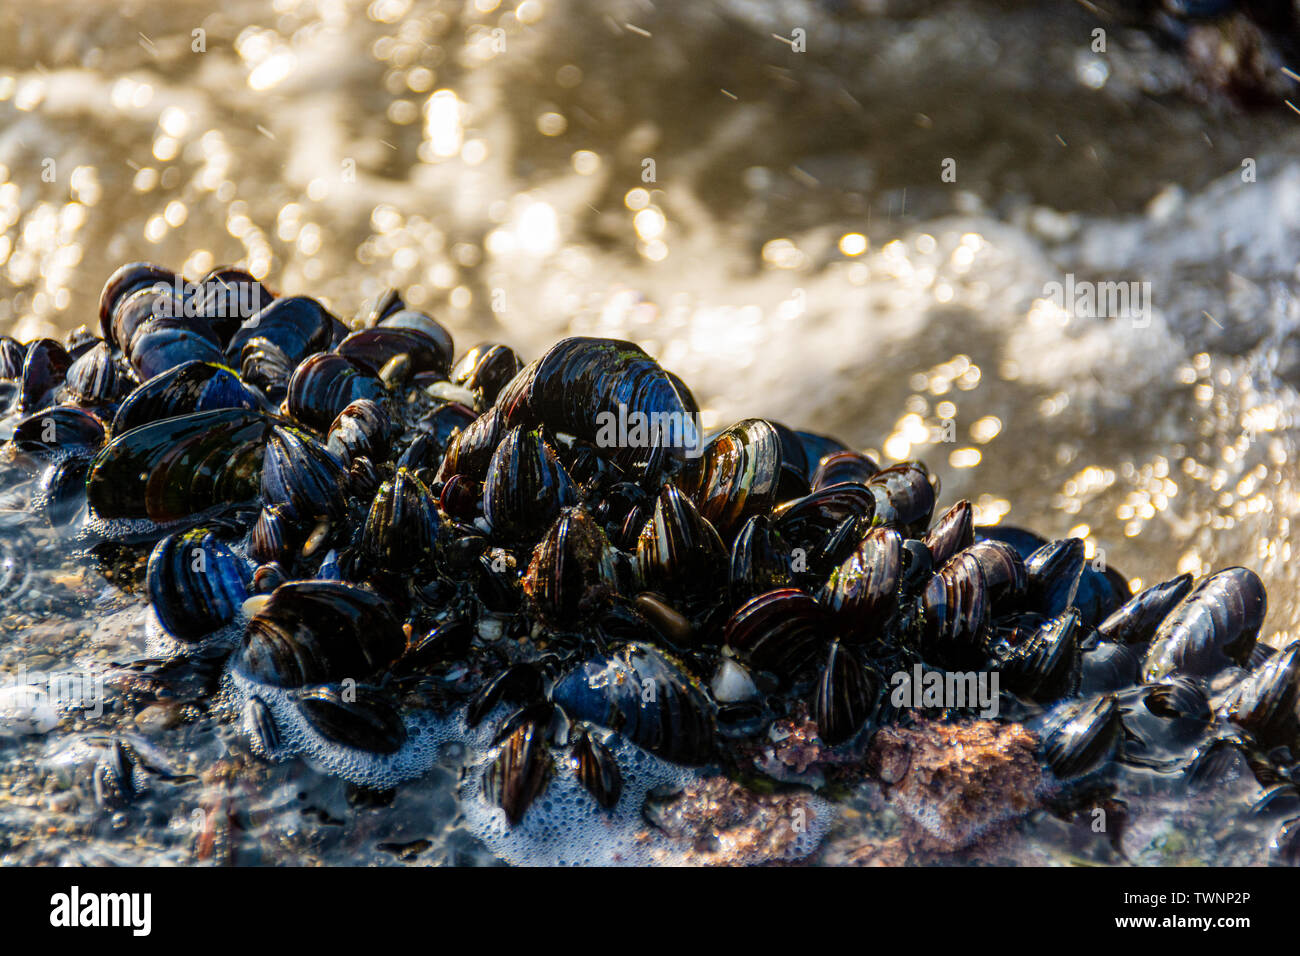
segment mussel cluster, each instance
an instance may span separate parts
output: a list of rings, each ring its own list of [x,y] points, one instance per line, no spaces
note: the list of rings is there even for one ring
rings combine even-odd
[[[367,753],[396,754],[408,742],[410,713],[463,711],[470,726],[499,720],[482,790],[515,825],[557,774],[573,774],[602,807],[617,805],[625,783],[612,746],[615,735],[671,763],[760,774],[754,755],[778,720],[812,720],[826,749],[861,757],[876,728],[915,716],[891,699],[892,674],[923,672],[997,672],[1001,718],[1036,728],[1045,765],[1067,786],[1121,764],[1204,781],[1236,754],[1263,781],[1285,781],[1300,735],[1297,707],[1300,646],[1276,651],[1256,641],[1267,605],[1261,580],[1247,568],[1224,569],[1197,583],[1185,574],[1132,595],[1125,576],[1088,558],[1080,539],[1049,540],[1008,526],[977,528],[969,501],[938,510],[938,480],[918,461],[883,466],[834,439],[758,418],[737,422],[694,447],[664,439],[609,441],[607,420],[698,418],[689,388],[631,342],[569,337],[527,365],[505,344],[479,344],[456,359],[451,334],[389,290],[348,325],[311,297],[277,295],[238,269],[221,269],[193,284],[156,265],[135,262],[116,271],[101,294],[99,336],[81,328],[65,342],[0,340],[0,388],[7,392],[12,462],[40,476],[33,506],[81,547],[149,548],[145,584],[155,620],[176,648],[154,672],[178,682],[188,660],[209,676],[214,656],[250,688],[242,723],[264,752],[274,752],[280,731],[267,699],[288,699],[323,738]],[[942,708],[947,719],[973,717],[975,704]]]

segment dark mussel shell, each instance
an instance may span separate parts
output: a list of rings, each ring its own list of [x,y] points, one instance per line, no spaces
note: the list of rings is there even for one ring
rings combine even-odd
[[[1055,618],[1047,619],[1031,614],[1001,621],[991,630],[990,651],[1007,689],[1020,696],[1042,702],[1050,702],[1074,694],[1079,684],[1080,656],[1078,646],[1080,620],[1077,611],[1069,610]]]
[[[1084,626],[1091,628],[1095,627],[1130,600],[1133,595],[1127,580],[1119,571],[1098,559],[1091,559],[1086,562],[1081,573],[1073,604],[1080,613]]]
[[[249,698],[242,711],[242,723],[256,750],[265,755],[273,754],[280,747],[281,739],[279,728],[270,709],[260,697],[255,695]]]
[[[372,328],[379,324],[383,319],[406,309],[405,302],[398,289],[389,287],[382,291],[362,307],[353,323],[354,327],[367,328]]]
[[[332,353],[318,353],[308,357],[299,364],[290,377],[287,386],[286,406],[289,414],[297,421],[319,432],[325,433],[341,412],[353,402],[364,399],[379,402],[385,399],[386,391],[382,383],[362,368],[340,355]]]
[[[440,530],[440,521],[435,502],[428,488],[413,473],[399,467],[393,479],[383,482],[373,500],[361,535],[361,548],[381,569],[392,572],[407,571],[431,561]]]
[[[486,799],[503,810],[511,826],[518,825],[527,810],[547,786],[553,771],[554,763],[545,740],[545,729],[536,723],[530,722],[517,727],[500,745],[497,755],[484,772],[483,792]]]
[[[428,372],[441,378],[446,376],[450,368],[451,354],[443,350],[443,344],[421,331],[389,326],[382,326],[350,333],[336,348],[336,352],[376,377],[392,360],[403,355],[412,373]]]
[[[552,698],[572,720],[584,721],[616,731],[636,744],[665,759],[679,764],[696,765],[706,762],[712,755],[714,731],[712,709],[708,698],[679,664],[657,649],[645,644],[628,644],[608,657],[592,660],[565,675],[555,685]]]
[[[981,645],[989,615],[989,602],[986,581],[982,567],[972,555],[963,553],[953,558],[930,579],[921,597],[922,619],[922,653],[930,663],[949,668],[978,668],[983,661]]]
[[[270,304],[274,297],[271,292],[249,273],[237,268],[226,266],[211,270],[197,285],[195,311],[207,321],[223,342],[227,342],[242,324]]]
[[[696,509],[693,503],[674,486],[665,484],[660,490],[653,515],[642,530],[637,543],[636,557],[638,574],[643,588],[664,593],[672,603],[688,613],[719,603],[726,595],[729,553],[715,529]]]
[[[739,608],[726,624],[723,634],[724,643],[747,659],[756,668],[789,678],[794,676],[814,659],[824,646],[831,633],[830,616],[822,604],[802,591],[789,588],[776,590],[754,597]]]
[[[273,300],[239,327],[227,343],[225,353],[231,362],[240,360],[246,346],[255,339],[263,338],[280,350],[294,366],[308,355],[328,349],[333,341],[338,321],[320,302],[305,296],[290,296]]]
[[[286,505],[291,516],[302,524],[323,518],[342,519],[347,513],[348,472],[320,443],[306,434],[290,428],[275,426],[267,443],[261,478],[261,491],[265,503]]]
[[[102,518],[143,518],[160,523],[184,519],[220,505],[246,502],[256,498],[268,419],[262,413],[241,409],[223,409],[190,414],[148,424],[116,436],[94,458],[87,480],[87,499],[94,514]]]
[[[416,462],[417,467],[430,468],[433,472],[437,471],[448,448],[458,432],[469,427],[477,418],[473,410],[462,404],[455,402],[446,402],[433,409],[419,419],[415,426],[426,441],[426,447],[420,461]]]
[[[387,412],[382,405],[375,401],[363,398],[353,401],[340,412],[328,429],[326,448],[339,462],[351,464],[355,458],[364,457],[375,463],[387,460],[391,445],[393,428]]]
[[[508,542],[534,540],[556,520],[562,508],[576,504],[576,490],[553,449],[543,438],[539,431],[516,427],[505,436],[491,457],[483,487],[483,512],[494,536]]]
[[[450,365],[454,352],[453,338],[446,328],[430,316],[419,311],[407,309],[403,307],[381,317],[377,324],[379,328],[417,331],[436,343],[438,351],[445,359],[446,364]]]
[[[756,595],[792,585],[790,570],[791,560],[783,541],[773,528],[770,519],[765,515],[755,515],[748,520],[736,536],[732,546],[730,564],[730,598],[733,606],[738,606]]]
[[[1192,756],[1192,751],[1200,742],[1212,718],[1208,699],[1198,684],[1186,678],[1178,678],[1161,684],[1139,686],[1124,692],[1118,697],[1124,730],[1123,759],[1125,763],[1165,771],[1182,768]]]
[[[1138,681],[1142,660],[1140,650],[1130,645],[1105,641],[1098,641],[1081,653],[1079,692],[1085,696],[1114,692],[1130,687]]]
[[[450,373],[450,380],[476,393],[479,397],[481,407],[492,404],[502,390],[523,368],[523,364],[517,354],[506,345],[485,343],[474,346],[462,356]]]
[[[1026,559],[1025,563],[1029,578],[1028,604],[1032,609],[1048,617],[1057,616],[1073,605],[1085,563],[1085,544],[1081,538],[1066,538],[1050,542],[1037,550]]]
[[[994,541],[1004,543],[1012,548],[1025,560],[1037,550],[1048,543],[1046,539],[1034,532],[1014,526],[1000,524],[993,526],[983,526],[976,529],[976,541]]]
[[[466,718],[470,727],[475,727],[501,703],[526,704],[539,698],[544,694],[545,684],[543,676],[537,667],[530,663],[522,662],[511,665],[480,686],[468,704]]]
[[[1295,742],[1300,723],[1297,706],[1300,677],[1300,642],[1295,642],[1260,665],[1231,690],[1222,708],[1224,714],[1266,744],[1290,745]]]
[[[345,746],[369,752],[391,754],[400,749],[407,739],[406,727],[399,712],[386,693],[378,688],[362,684],[351,684],[341,687],[335,683],[300,689],[297,699],[309,724],[324,736]]]
[[[675,380],[636,344],[617,340],[574,337],[558,342],[541,358],[524,369],[500,393],[497,402],[510,426],[542,424],[607,448],[619,447],[618,422],[641,423],[647,428],[650,447],[678,460],[701,442],[693,412],[694,400],[680,393]]]
[[[817,597],[837,618],[837,630],[846,642],[860,643],[880,637],[896,611],[899,585],[903,568],[902,539],[895,530],[887,528],[874,528],[867,533],[854,553],[833,571]]]
[[[1028,587],[1028,573],[1022,557],[1012,546],[1001,541],[980,540],[965,551],[976,560],[984,571],[989,595],[995,609],[1013,606],[1026,594]]]
[[[599,524],[582,507],[565,510],[536,546],[523,581],[523,589],[544,619],[561,624],[571,624],[581,620],[609,601],[618,591],[618,575],[614,552]]]
[[[850,451],[838,451],[827,455],[817,466],[811,480],[811,489],[816,490],[844,482],[851,482],[863,485],[880,470],[878,464],[866,455]]]
[[[26,346],[9,336],[0,336],[0,378],[16,381],[20,379],[26,356]]]
[[[1132,598],[1102,621],[1097,627],[1098,636],[1104,640],[1130,644],[1143,644],[1150,641],[1161,623],[1192,589],[1192,575],[1182,574],[1170,580],[1151,586]]]
[[[693,462],[679,485],[689,494],[702,516],[711,523],[725,541],[730,541],[750,516],[768,513],[776,502],[781,473],[782,457],[780,437],[770,423],[760,419],[750,419],[735,424],[712,439],[706,446],[697,462]]]
[[[282,504],[263,507],[250,534],[248,549],[249,556],[259,564],[278,563],[287,568],[292,568],[305,538],[305,533],[293,516],[288,506]]]
[[[971,547],[974,542],[973,510],[969,501],[963,499],[955,504],[939,518],[926,534],[922,540],[931,553],[935,567],[940,567],[954,555]]]
[[[88,351],[92,349],[103,340],[94,334],[87,326],[83,324],[65,335],[64,341],[65,347],[74,362]]]
[[[1065,701],[1053,708],[1045,717],[1040,733],[1043,754],[1055,775],[1063,781],[1074,780],[1100,769],[1114,756],[1122,735],[1119,703],[1113,695]]]
[[[126,383],[126,378],[117,368],[110,349],[106,343],[100,342],[85,352],[70,365],[64,380],[64,386],[69,396],[79,405],[94,406],[113,402],[120,396]]]
[[[811,715],[818,726],[819,734],[823,741],[832,746],[845,742],[856,735],[874,710],[877,692],[876,684],[866,669],[849,648],[836,641],[832,641],[810,707]]]
[[[135,262],[122,265],[107,280],[99,298],[99,317],[102,337],[110,344],[124,347],[124,343],[119,342],[114,338],[113,320],[117,307],[135,292],[161,284],[171,288],[177,283],[177,277],[174,272],[156,264],[144,262]]]
[[[236,659],[239,670],[253,680],[282,688],[362,678],[382,670],[401,657],[407,643],[404,632],[385,599],[370,591],[341,582],[319,580],[291,582],[278,588],[249,621]]]
[[[238,365],[240,378],[249,385],[258,388],[272,401],[278,403],[285,397],[288,381],[297,364],[289,354],[266,337],[258,336],[251,339],[245,344],[236,360],[232,364]]]
[[[448,445],[437,475],[437,481],[444,481],[457,473],[479,482],[485,479],[495,451],[505,434],[504,417],[499,406],[485,412],[457,433]]]
[[[158,542],[148,560],[146,581],[151,603],[160,624],[171,635],[185,641],[197,640],[230,623],[239,615],[242,603],[249,595],[252,576],[247,565],[206,529],[198,529],[181,534],[169,535]]]
[[[224,358],[217,335],[201,318],[152,318],[139,327],[132,339],[127,353],[132,367],[141,382],[192,361],[219,363]]]
[[[169,286],[156,286],[139,289],[128,296],[114,309],[110,336],[105,338],[111,345],[115,343],[129,362],[133,354],[134,344],[141,332],[156,322],[181,320],[179,327],[183,327],[184,300],[176,290]]]
[[[233,371],[219,364],[195,361],[182,364],[148,380],[135,389],[123,400],[114,417],[111,430],[116,435],[148,423],[192,413],[227,408],[258,410],[265,406],[264,401],[244,385]]]
[[[611,809],[617,805],[623,789],[622,775],[613,754],[590,728],[583,727],[578,730],[571,750],[570,763],[579,781],[602,808]]]
[[[71,358],[61,344],[54,340],[46,338],[38,340],[28,345],[21,376],[20,412],[31,413],[52,404],[54,390],[61,386],[72,363]]]
[[[58,528],[70,525],[82,515],[86,505],[85,484],[90,462],[84,457],[73,457],[50,464],[42,473],[38,494],[34,496],[32,504],[36,511],[44,516],[52,527]]]
[[[104,444],[106,432],[103,422],[92,413],[76,407],[56,406],[30,415],[15,426],[12,441],[18,449],[41,458],[53,460],[74,456],[88,456],[98,451]]]
[[[1249,658],[1265,616],[1267,603],[1263,584],[1255,573],[1246,568],[1234,567],[1215,573],[1205,580],[1177,605],[1156,630],[1144,664],[1143,675],[1147,682],[1159,681],[1174,672],[1198,676],[1208,676],[1232,664],[1245,665]]]
[[[920,462],[903,462],[878,472],[866,482],[866,486],[875,496],[874,523],[895,528],[909,537],[914,537],[924,531],[931,521],[935,504],[935,488],[929,473]]]
[[[866,528],[875,513],[875,499],[871,491],[859,484],[841,483],[819,489],[803,497],[779,504],[772,512],[774,527],[791,548],[803,550],[808,573],[815,576],[825,574],[846,555],[826,551],[826,557],[832,561],[828,567],[819,567],[811,557],[826,550],[821,547],[847,521],[852,519],[845,543],[851,546],[856,544],[860,536],[857,532],[858,527]]]

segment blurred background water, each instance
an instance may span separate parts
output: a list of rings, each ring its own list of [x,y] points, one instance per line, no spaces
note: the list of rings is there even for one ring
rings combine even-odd
[[[1300,127],[1283,45],[1249,60],[1265,75],[1265,95],[1244,97],[1223,72],[1246,57],[1235,34],[1151,30],[1153,19],[1081,3],[962,0],[522,0],[95,3],[0,4],[0,330],[24,338],[93,326],[101,283],[124,260],[155,259],[196,279],[214,265],[239,262],[278,291],[313,294],[346,319],[388,285],[448,326],[459,347],[497,339],[532,357],[565,333],[636,339],[692,386],[712,427],[756,415],[835,435],[884,459],[922,458],[943,476],[944,503],[969,496],[984,523],[1007,522],[1080,538],[1137,583],[1239,563],[1259,571],[1270,589],[1265,639],[1282,645],[1300,625],[1290,529],[1300,510],[1296,477],[1300,216]],[[1150,321],[1070,313],[1045,292],[1065,279],[1149,283]]]

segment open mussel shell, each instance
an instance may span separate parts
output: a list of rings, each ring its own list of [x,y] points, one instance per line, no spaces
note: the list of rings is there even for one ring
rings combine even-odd
[[[969,501],[963,499],[955,504],[939,518],[925,535],[922,540],[931,553],[935,567],[940,567],[955,554],[971,547],[974,543],[973,509]]]
[[[534,540],[555,521],[561,510],[576,503],[576,490],[553,449],[543,438],[539,431],[516,427],[504,437],[491,457],[483,487],[483,513],[496,538],[509,542]]]
[[[480,407],[493,404],[501,390],[523,369],[523,364],[515,351],[505,345],[485,343],[474,346],[462,356],[450,373],[450,381],[474,392],[480,397]]]
[[[752,516],[768,513],[776,502],[782,467],[781,439],[771,424],[761,419],[750,419],[735,424],[716,436],[707,444],[698,460],[691,463],[680,485],[689,495],[703,517],[711,523],[725,541],[731,541],[746,520]]]
[[[1123,761],[1129,764],[1167,772],[1184,767],[1212,721],[1212,713],[1205,693],[1198,684],[1187,678],[1177,678],[1164,683],[1134,687],[1118,695],[1122,723],[1124,728]]]
[[[697,510],[692,502],[674,486],[666,484],[660,490],[653,515],[643,528],[638,540],[636,553],[637,571],[642,588],[663,593],[677,606],[688,613],[719,603],[726,593],[728,570],[728,553],[716,530]]]
[[[351,682],[341,686],[337,684],[325,684],[299,690],[297,700],[309,724],[328,739],[348,747],[374,753],[391,754],[400,749],[407,739],[406,727],[395,705],[384,691],[372,686]]]
[[[284,688],[361,678],[381,671],[402,655],[406,644],[404,632],[385,599],[372,592],[341,582],[317,580],[287,583],[276,589],[249,621],[235,662],[240,672],[256,681]]]
[[[48,338],[38,340],[28,345],[22,371],[19,410],[25,413],[35,412],[52,404],[55,390],[62,386],[73,360],[59,342]]]
[[[526,425],[534,427],[544,422],[548,427],[594,443],[600,448],[639,451],[659,450],[663,455],[634,455],[644,468],[655,462],[680,461],[688,451],[697,450],[702,439],[697,430],[694,400],[675,379],[634,343],[616,340],[576,337],[559,341],[540,359],[523,369],[499,394],[497,401],[509,426]],[[629,449],[632,434],[639,425],[648,442]],[[625,431],[629,441],[621,440]]]
[[[119,397],[128,383],[128,378],[117,368],[110,348],[105,342],[99,342],[74,360],[65,375],[64,387],[68,396],[79,405],[90,407],[112,403]]]
[[[60,460],[71,456],[86,457],[95,453],[103,446],[106,438],[106,430],[103,422],[91,412],[71,406],[57,406],[39,411],[22,420],[15,426],[12,440],[16,448],[26,453],[45,460]]]
[[[966,552],[954,557],[930,579],[921,596],[922,624],[922,652],[929,663],[952,668],[978,668],[983,661],[982,642],[989,615],[989,601],[983,568],[975,558]]]
[[[198,529],[181,534],[168,535],[157,543],[148,559],[146,581],[151,604],[161,626],[171,635],[185,641],[197,640],[234,621],[249,593],[251,574],[246,563],[208,531]]]
[[[1122,726],[1117,699],[1112,695],[1063,701],[1046,714],[1039,733],[1042,743],[1042,752],[1054,774],[1063,781],[1071,781],[1099,770],[1113,758],[1121,740]]]
[[[767,515],[755,515],[748,520],[736,536],[731,548],[729,590],[732,606],[738,606],[756,595],[792,585],[791,570],[791,558],[780,536],[773,528]]]
[[[342,409],[328,429],[326,448],[339,462],[351,464],[355,458],[364,457],[375,463],[385,462],[391,447],[393,427],[387,412],[381,404],[373,400],[362,398],[352,402]]]
[[[1261,742],[1267,744],[1293,744],[1300,729],[1300,715],[1297,711],[1297,704],[1300,699],[1300,642],[1295,642],[1261,664],[1231,690],[1221,710],[1230,719],[1253,734]]]
[[[226,408],[261,409],[266,405],[259,396],[244,385],[233,371],[220,364],[195,361],[177,366],[141,384],[124,399],[114,415],[112,430],[115,435],[149,423],[192,413]]]
[[[295,520],[305,523],[324,518],[335,520],[343,518],[347,512],[347,494],[350,482],[347,469],[318,442],[309,435],[291,428],[274,426],[267,442],[261,477],[261,491],[264,503],[285,505]]]
[[[571,720],[584,721],[616,731],[632,742],[665,759],[679,764],[696,765],[707,762],[713,754],[714,723],[711,702],[682,665],[648,644],[628,644],[607,657],[591,660],[558,679],[551,696]]]
[[[1183,573],[1174,578],[1149,587],[1133,597],[1098,624],[1097,631],[1100,639],[1128,644],[1145,644],[1151,640],[1160,624],[1192,590],[1192,575]]]
[[[569,758],[571,767],[581,784],[594,798],[601,807],[610,809],[617,805],[623,789],[622,775],[614,755],[593,730],[584,726],[577,730]]]
[[[616,555],[599,524],[582,508],[565,510],[533,550],[532,557],[523,581],[523,589],[543,619],[561,624],[573,624],[583,619],[618,593],[619,576]]]
[[[723,634],[724,643],[749,661],[754,668],[791,678],[811,662],[823,648],[831,633],[831,618],[822,604],[802,591],[788,588],[773,591],[754,597],[739,608],[726,624]]]
[[[896,530],[881,527],[869,530],[853,554],[832,571],[818,598],[837,619],[837,628],[845,642],[860,643],[881,637],[897,609],[898,593],[903,565],[902,539]]]
[[[827,656],[810,705],[811,716],[817,724],[820,736],[828,745],[835,746],[852,738],[860,731],[874,710],[878,687],[866,669],[849,648],[834,640],[828,649]]]
[[[554,769],[554,762],[546,742],[544,727],[531,722],[519,726],[499,746],[498,753],[484,772],[483,792],[486,799],[503,810],[511,826],[518,825],[527,810],[546,788]]]
[[[936,490],[929,472],[918,462],[903,462],[878,472],[867,480],[866,485],[875,498],[873,523],[894,528],[909,537],[915,537],[928,527],[934,510]]]
[[[783,502],[772,511],[773,526],[792,550],[799,549],[805,557],[806,570],[810,574],[824,576],[848,554],[837,554],[838,548],[826,546],[828,540],[838,534],[849,550],[860,540],[859,529],[868,526],[875,512],[876,502],[873,493],[864,486],[854,483],[840,483],[816,490],[803,497]],[[816,557],[824,556],[828,564],[824,568]]]
[[[1028,603],[1030,608],[1048,617],[1055,617],[1073,605],[1085,562],[1085,545],[1082,539],[1068,538],[1050,542],[1032,553],[1025,562],[1029,578]]]
[[[269,421],[263,413],[242,409],[225,409],[195,413],[147,424],[115,436],[94,458],[87,480],[87,498],[93,513],[100,518],[147,519],[161,524],[188,518],[218,506],[252,501],[258,495],[258,479]]]
[[[1248,661],[1266,612],[1266,597],[1263,584],[1255,573],[1246,568],[1234,567],[1213,574],[1199,585],[1173,609],[1156,630],[1144,664],[1143,675],[1148,682],[1158,681],[1175,672],[1197,676],[1208,676],[1232,664],[1244,665]]]
[[[440,521],[435,502],[428,488],[413,473],[399,467],[393,479],[383,482],[373,500],[362,531],[361,548],[381,569],[392,572],[407,571],[431,561],[440,530]]]

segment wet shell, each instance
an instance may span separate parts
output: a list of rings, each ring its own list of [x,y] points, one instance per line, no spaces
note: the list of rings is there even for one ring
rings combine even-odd
[[[848,642],[865,642],[882,636],[897,607],[898,590],[902,572],[902,539],[896,531],[886,528],[875,528],[868,532],[854,553],[833,571],[817,598],[835,615],[840,635]]]
[[[286,583],[276,590],[249,621],[235,663],[241,672],[256,681],[284,688],[351,679],[356,680],[384,669],[402,655],[406,642],[403,630],[383,598],[362,588],[339,582],[317,580]]]
[[[835,640],[830,646],[810,707],[812,717],[817,724],[821,738],[828,744],[835,746],[850,739],[862,728],[874,709],[877,690],[874,682],[850,649]]]
[[[299,364],[288,380],[286,402],[288,413],[297,421],[319,432],[325,433],[343,410],[354,402],[364,399],[379,403],[385,399],[386,392],[382,383],[359,366],[340,355],[329,353],[319,353],[309,357]]]
[[[15,426],[12,440],[17,448],[29,454],[48,460],[56,460],[72,456],[89,456],[98,451],[105,442],[106,432],[103,422],[92,413],[75,407],[57,406],[34,413]]]
[[[1063,702],[1048,713],[1040,734],[1044,756],[1055,775],[1063,781],[1073,780],[1098,770],[1111,760],[1121,739],[1122,727],[1118,702],[1113,695]]]
[[[524,367],[516,353],[507,346],[498,344],[480,344],[466,352],[451,371],[450,381],[474,392],[479,396],[481,406],[493,404],[503,387],[511,381]]]
[[[1025,564],[1029,577],[1028,603],[1031,608],[1048,617],[1057,616],[1073,605],[1085,563],[1085,544],[1080,538],[1068,538],[1054,541],[1041,547],[1026,559]]]
[[[781,475],[782,459],[780,438],[774,428],[763,419],[749,419],[732,426],[712,439],[705,448],[689,479],[683,481],[680,486],[688,493],[703,517],[711,523],[725,541],[731,541],[744,522],[751,516],[768,513],[775,503]]]
[[[874,520],[876,524],[895,528],[910,537],[915,537],[929,525],[935,505],[935,487],[927,470],[918,462],[903,462],[876,473],[865,484],[875,497]]]
[[[439,518],[435,503],[427,487],[413,474],[405,469],[398,469],[393,479],[381,485],[371,505],[362,533],[361,548],[381,569],[393,572],[407,571],[432,560],[434,547],[439,535]]]
[[[265,407],[264,401],[242,383],[233,371],[221,365],[195,361],[171,369],[145,382],[135,389],[123,400],[113,419],[112,430],[115,435],[152,422],[196,412],[228,408],[255,410]]]
[[[815,658],[830,637],[831,620],[823,605],[807,594],[796,589],[779,589],[755,597],[740,607],[726,624],[723,634],[724,643],[741,654],[756,668],[789,678],[795,675]]]
[[[578,731],[571,751],[570,762],[575,774],[584,787],[595,799],[600,806],[610,810],[617,805],[623,789],[622,775],[613,754],[592,731],[584,727]]]
[[[963,553],[955,557],[930,579],[921,597],[923,617],[922,648],[927,661],[944,667],[977,668],[982,662],[983,656],[980,647],[989,613],[987,586],[982,567],[973,556]]]
[[[993,630],[990,651],[997,664],[1006,688],[1019,696],[1042,702],[1049,702],[1074,694],[1079,685],[1080,656],[1078,647],[1079,617],[1077,611],[1071,610],[1051,619],[1044,619],[1036,615],[1026,615],[1010,624],[1001,624]],[[1128,686],[1136,675],[1136,667],[1132,676],[1124,686]]]
[[[969,501],[963,499],[955,504],[937,520],[922,540],[931,553],[935,567],[940,567],[955,554],[971,547],[974,542],[973,510]]]
[[[247,565],[207,530],[200,529],[164,537],[154,548],[147,564],[146,581],[152,607],[162,627],[173,636],[186,641],[198,640],[235,620],[245,599],[249,596],[251,573]]]
[[[765,515],[755,515],[749,519],[736,536],[732,546],[730,565],[730,598],[733,606],[739,606],[752,597],[769,591],[792,586],[791,559],[783,541],[772,527],[770,519]]]
[[[285,505],[292,517],[302,524],[322,517],[340,521],[347,513],[346,496],[350,479],[345,468],[319,443],[306,434],[293,429],[275,426],[266,447],[265,459],[261,476],[261,490],[264,503]]]
[[[1012,546],[1001,541],[983,540],[972,545],[966,552],[978,562],[984,571],[989,595],[995,609],[1017,605],[1028,590],[1028,573],[1022,557]]]
[[[1156,630],[1144,664],[1143,675],[1147,682],[1158,681],[1175,672],[1197,676],[1207,676],[1232,664],[1244,665],[1248,661],[1266,612],[1266,596],[1262,582],[1252,571],[1236,566],[1211,575],[1177,605]]]
[[[526,723],[514,731],[500,746],[498,753],[484,773],[483,790],[486,799],[503,810],[511,826],[518,825],[527,810],[546,788],[552,775],[554,764],[544,738],[544,730],[534,723]]]
[[[857,528],[865,528],[874,517],[876,502],[873,492],[861,485],[850,483],[841,483],[822,488],[803,497],[780,504],[772,512],[773,526],[790,547],[802,549],[807,556],[822,551],[823,544],[842,527],[844,522],[852,519],[846,539],[851,547],[860,539]],[[819,567],[817,562],[808,561],[807,571],[813,575],[829,573],[830,568],[846,556],[841,554],[826,567]],[[827,559],[833,559],[835,555],[833,551],[826,551]]]
[[[572,624],[582,620],[618,591],[618,575],[615,556],[603,531],[584,509],[576,508],[563,513],[534,549],[522,587],[543,619],[562,624]]]
[[[483,511],[495,537],[508,542],[533,540],[553,523],[562,509],[576,503],[575,489],[552,447],[537,432],[515,427],[505,436],[491,458],[483,488]]]
[[[309,355],[329,348],[334,339],[336,328],[341,328],[341,323],[318,302],[306,296],[290,296],[273,300],[239,327],[226,345],[225,354],[230,363],[240,361],[245,347],[255,339],[263,339],[282,352],[293,367]]]
[[[1102,639],[1128,644],[1142,644],[1151,640],[1160,624],[1192,590],[1192,575],[1182,574],[1173,579],[1151,586],[1129,600],[1098,625],[1098,634]]]
[[[378,402],[367,399],[360,399],[350,403],[338,415],[329,428],[326,448],[340,462],[351,464],[355,458],[364,457],[373,462],[382,462],[387,459],[391,446],[392,426],[387,413]]]
[[[348,747],[369,752],[391,754],[399,750],[407,739],[406,728],[399,712],[385,693],[377,688],[362,684],[353,684],[344,688],[334,684],[301,689],[297,698],[304,715],[313,728],[329,739]]]
[[[1300,727],[1300,716],[1297,712],[1298,690],[1300,683],[1300,642],[1295,642],[1262,664],[1231,691],[1223,707],[1223,712],[1234,722],[1248,730],[1264,743],[1289,744],[1293,742]]]
[[[124,377],[118,370],[109,347],[106,343],[100,342],[84,353],[71,364],[65,377],[64,386],[69,396],[80,405],[93,406],[113,402],[119,397],[126,383]]]
[[[688,498],[670,484],[660,490],[653,515],[642,530],[637,545],[636,559],[639,578],[644,589],[663,592],[673,604],[689,612],[718,603],[726,594],[728,567],[728,553],[719,535]]]
[[[638,745],[667,760],[688,765],[704,763],[711,757],[713,744],[713,714],[707,696],[675,661],[647,644],[629,644],[607,657],[590,661],[558,680],[554,688],[552,698],[572,720],[584,721],[616,731]]]
[[[115,270],[106,282],[99,299],[99,317],[102,337],[111,345],[122,345],[114,339],[113,320],[117,307],[135,292],[161,284],[171,288],[178,279],[174,272],[161,266],[145,262],[126,263]]]
[[[878,464],[866,455],[850,451],[840,451],[826,455],[817,466],[811,480],[811,489],[816,490],[844,482],[850,482],[865,485],[870,478],[880,471]]]
[[[359,331],[346,336],[336,349],[337,353],[374,376],[378,376],[385,367],[397,357],[404,356],[409,365],[411,373],[429,372],[441,378],[446,376],[450,368],[451,354],[443,350],[443,344],[420,330],[382,325],[376,328]]]
[[[21,375],[21,390],[19,410],[25,413],[31,413],[52,404],[53,392],[61,386],[72,363],[71,358],[62,345],[52,339],[40,339],[30,344],[27,348]]]

